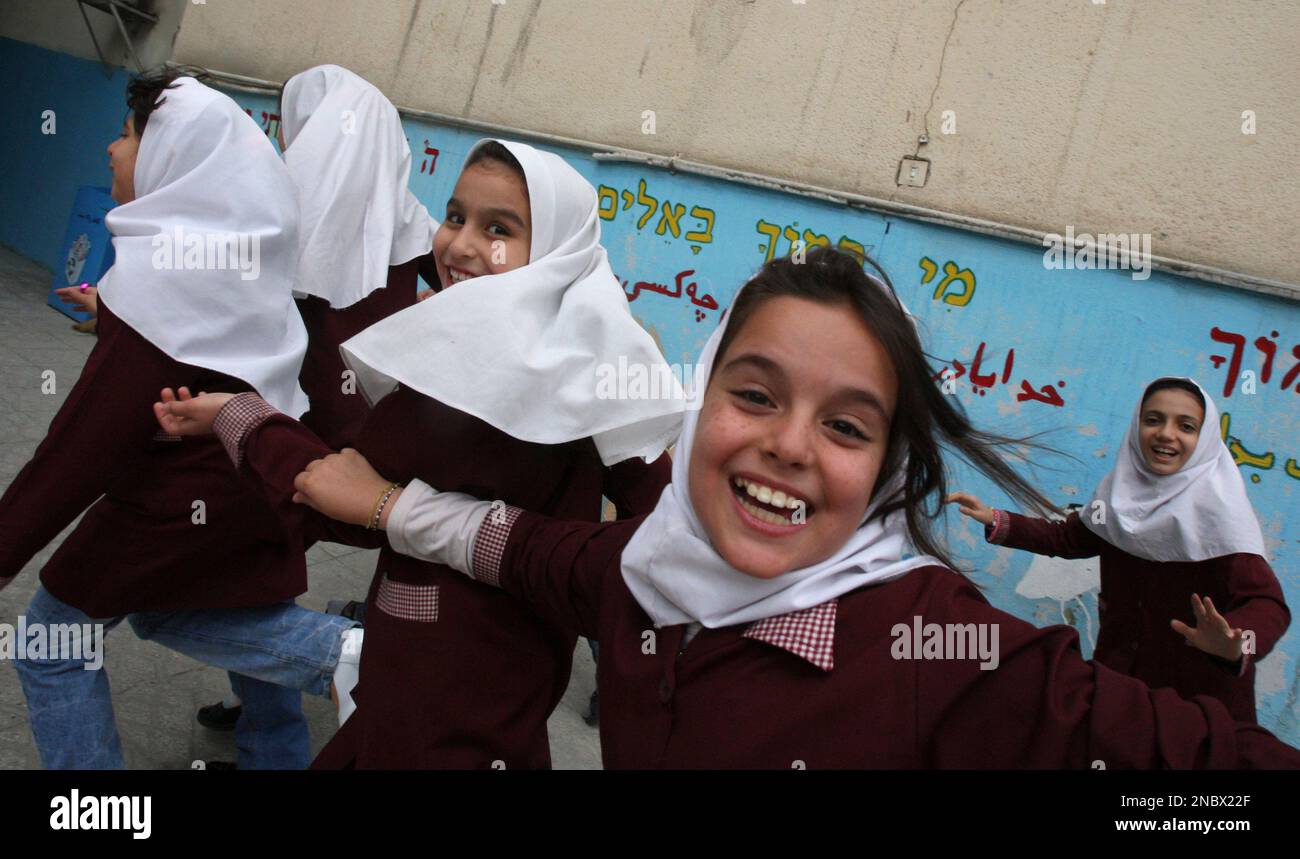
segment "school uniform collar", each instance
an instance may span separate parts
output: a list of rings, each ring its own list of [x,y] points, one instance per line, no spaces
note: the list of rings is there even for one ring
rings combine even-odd
[[[823,671],[829,672],[834,668],[833,650],[838,598],[833,598],[814,607],[756,620],[748,626],[742,637],[764,642],[787,651],[805,660]]]

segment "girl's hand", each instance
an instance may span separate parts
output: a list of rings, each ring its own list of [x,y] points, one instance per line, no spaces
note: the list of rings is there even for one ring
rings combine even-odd
[[[1185,638],[1187,643],[1213,655],[1234,663],[1239,661],[1243,655],[1242,638],[1243,629],[1233,629],[1224,617],[1217,612],[1210,598],[1201,599],[1198,595],[1192,594],[1191,601],[1197,624],[1195,630],[1178,620],[1171,620],[1171,627]]]
[[[72,305],[83,311],[87,312],[93,317],[97,317],[97,287],[88,287],[70,286],[54,290],[65,304]]]
[[[350,447],[312,462],[294,480],[295,493],[292,500],[309,506],[332,519],[353,524],[369,525],[376,503],[392,482],[377,473],[362,454]],[[385,526],[388,515],[400,494],[399,488],[390,497],[381,516],[380,527]]]
[[[949,494],[945,499],[945,503],[955,503],[959,505],[959,509],[962,514],[974,519],[984,525],[990,525],[993,521],[993,509],[985,505],[976,497],[970,494],[961,492],[955,492]]]
[[[193,397],[187,387],[180,387],[176,395],[170,388],[161,389],[161,402],[154,403],[154,412],[159,424],[165,432],[180,436],[193,436],[210,434],[217,414],[226,403],[236,395],[228,393],[207,394],[201,391],[198,397]]]

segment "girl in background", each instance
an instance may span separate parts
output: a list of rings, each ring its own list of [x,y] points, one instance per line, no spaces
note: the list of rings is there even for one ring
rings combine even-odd
[[[384,318],[416,302],[417,274],[439,286],[430,247],[437,224],[408,188],[411,156],[398,111],[380,91],[355,73],[335,65],[321,65],[299,73],[285,82],[280,101],[279,142],[297,193],[300,211],[298,282],[295,301],[307,331],[307,350],[298,379],[309,400],[309,410],[300,420],[335,450],[353,443],[370,407],[348,375],[339,350],[341,343]],[[229,731],[243,714],[236,696],[198,710],[199,721],[207,727]],[[183,645],[176,639],[183,631],[175,628],[153,635],[159,643]],[[348,616],[356,615],[355,603],[341,609]]]
[[[1057,522],[991,509],[967,492],[949,496],[964,514],[984,524],[988,542],[1065,558],[1101,557],[1100,629],[1093,659],[1154,687],[1171,687],[1182,696],[1211,695],[1223,702],[1236,720],[1255,722],[1254,661],[1268,654],[1289,626],[1290,614],[1277,579],[1264,556],[1263,538],[1239,471],[1220,436],[1218,411],[1212,398],[1192,379],[1165,376],[1152,381],[1142,393],[1115,463],[1083,510]]]

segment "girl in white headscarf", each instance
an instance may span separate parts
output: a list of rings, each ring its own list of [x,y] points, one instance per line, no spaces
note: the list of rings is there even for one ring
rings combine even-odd
[[[74,384],[60,370],[57,388],[70,387],[40,446],[0,500],[0,587],[84,511],[84,515],[45,565],[27,617],[35,624],[100,622],[109,628],[127,614],[221,607],[254,607],[289,600],[306,590],[305,565],[260,497],[224,468],[224,452],[214,441],[161,435],[147,412],[162,386],[180,382],[209,391],[255,391],[289,415],[300,415],[308,404],[296,381],[307,337],[292,301],[298,257],[298,214],[292,183],[271,142],[232,100],[185,73],[170,71],[137,77],[127,88],[131,113],[109,151],[116,207],[106,216],[116,260],[99,284],[97,342]],[[71,658],[18,662],[38,749],[45,767],[110,768],[124,765],[104,671],[77,671]],[[281,755],[267,742],[240,755],[242,766],[293,766],[308,752],[307,726],[294,696],[276,716]]]
[[[680,431],[682,399],[600,400],[595,384],[603,369],[624,362],[655,372],[667,366],[650,336],[635,322],[601,245],[596,190],[560,157],[523,144],[488,140],[475,145],[465,163],[433,245],[442,292],[382,321],[344,344],[343,351],[373,409],[352,449],[330,458],[335,462],[375,461],[397,480],[437,482],[574,519],[598,521],[602,493],[624,513],[649,510],[667,481],[668,462],[660,456]],[[355,710],[316,762],[317,767],[533,768],[549,766],[546,720],[566,688],[576,635],[570,626],[540,620],[511,597],[468,580],[444,566],[423,563],[385,547],[382,526],[403,501],[399,484],[385,484],[363,501],[356,515],[333,521],[294,501],[298,472],[331,450],[303,426],[252,397],[185,397],[156,405],[161,425],[183,435],[217,431],[244,472],[259,481],[283,520],[305,537],[383,548],[369,596]]]
[[[1279,583],[1265,558],[1264,540],[1239,471],[1219,432],[1219,416],[1215,403],[1199,384],[1188,378],[1162,376],[1144,388],[1113,468],[1101,481],[1088,505],[1059,523],[991,509],[967,493],[953,493],[963,513],[985,524],[989,542],[1065,558],[1101,557],[1100,629],[1094,659],[1154,686],[1170,686],[1186,697],[1203,693],[1221,699],[1236,719],[1255,722],[1254,661],[1269,653],[1291,620]]]
[[[307,349],[297,378],[310,403],[301,420],[332,448],[340,449],[354,441],[370,408],[349,374],[339,351],[340,344],[387,316],[416,303],[417,274],[439,286],[430,252],[436,223],[408,188],[411,155],[398,111],[381,91],[353,72],[335,65],[320,65],[293,76],[285,83],[280,100],[279,142],[297,194],[300,211],[296,304],[307,331]],[[199,722],[218,729],[232,727],[241,713],[237,701],[229,699],[200,709]],[[346,615],[356,611],[356,602],[344,607]]]
[[[1019,499],[1049,506],[995,451],[1013,441],[977,432],[935,385],[912,323],[890,290],[868,277],[853,257],[824,248],[800,260],[774,260],[744,287],[701,356],[695,401],[674,456],[673,482],[650,515],[613,524],[575,523],[411,482],[386,525],[393,546],[449,565],[517,597],[541,616],[600,639],[601,747],[605,766],[638,768],[1023,767],[1178,767],[1300,764],[1300,754],[1256,726],[1234,723],[1221,703],[1205,697],[1192,703],[1081,659],[1073,628],[1038,629],[989,605],[971,583],[951,570],[926,524],[944,487],[939,442],[952,446]],[[300,482],[309,502],[321,509],[343,511],[357,493],[385,485],[379,474],[327,462],[314,465]]]

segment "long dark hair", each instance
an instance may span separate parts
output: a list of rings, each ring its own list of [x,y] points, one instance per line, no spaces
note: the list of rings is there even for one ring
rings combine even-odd
[[[886,457],[872,495],[897,473],[905,456],[907,460],[902,492],[879,509],[877,517],[903,508],[911,541],[919,553],[933,555],[951,568],[957,569],[931,527],[943,511],[943,499],[947,494],[947,476],[941,449],[948,446],[1017,501],[1041,512],[1062,512],[1009,464],[1001,451],[1027,448],[1056,452],[1030,438],[1012,438],[975,429],[956,399],[941,392],[913,324],[900,303],[886,274],[877,264],[831,248],[819,248],[807,253],[802,263],[789,257],[770,260],[746,285],[729,311],[730,319],[713,366],[720,366],[728,347],[754,310],[772,298],[785,296],[847,306],[856,312],[888,352],[898,376],[898,400],[891,425]],[[863,270],[864,262],[881,274],[876,280]]]
[[[176,81],[182,77],[191,77],[205,83],[210,79],[205,69],[191,66],[168,66],[138,75],[128,83],[126,98],[127,105],[132,114],[133,127],[137,138],[142,136],[151,113],[165,102],[165,91],[176,86]]]

